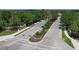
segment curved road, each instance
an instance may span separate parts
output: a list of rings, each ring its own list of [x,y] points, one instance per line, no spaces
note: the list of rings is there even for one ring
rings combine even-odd
[[[57,19],[52,25],[48,31],[40,42],[35,43],[29,42],[30,34],[32,36],[38,31],[42,29],[41,26],[42,26],[47,22],[44,20],[38,23],[36,23],[36,25],[24,32],[16,37],[7,39],[4,41],[5,40],[1,41],[0,42],[0,49],[3,50],[1,49],[6,50],[38,50],[51,49],[57,49],[55,50],[62,49],[68,49],[66,50],[73,49],[69,46],[62,40],[62,36],[61,31],[59,28],[60,22],[60,17],[57,18]]]
[[[33,47],[30,43],[29,45],[28,39],[29,41],[30,36],[32,36],[38,31],[42,29],[42,27],[46,22],[46,20],[42,20],[41,22],[37,22],[33,27],[27,30],[19,35],[15,37],[6,39],[7,40],[0,41],[0,49],[3,50],[1,49],[6,50],[13,50],[16,49],[14,50],[19,49],[38,49],[38,47]],[[42,49],[42,48],[41,47],[41,49]]]
[[[59,30],[60,22],[61,17],[59,16],[55,22],[53,23],[48,31],[40,42],[36,43],[36,45],[40,46],[40,45],[49,47],[47,48],[49,49],[54,49],[59,50],[61,49],[66,50],[70,50],[74,48],[71,48],[68,44],[63,41],[62,36],[62,32],[60,28]]]
[[[63,41],[62,36],[62,32],[60,28],[59,30],[60,22],[60,15],[55,22],[54,22],[49,30],[43,38],[41,42],[39,43],[47,46],[58,48],[56,49],[61,49],[66,50],[73,49]]]

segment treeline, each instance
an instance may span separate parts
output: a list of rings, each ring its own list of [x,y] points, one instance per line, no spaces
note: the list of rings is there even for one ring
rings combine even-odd
[[[62,26],[62,30],[63,29],[69,30],[67,31],[71,34],[75,34],[74,37],[75,35],[79,37],[79,11],[71,10],[65,10],[67,11],[63,11],[62,14],[61,22]]]
[[[0,31],[7,30],[11,29],[9,30],[14,29],[12,30],[20,28],[22,26],[28,26],[38,21],[43,20],[47,18],[55,18],[56,16],[56,11],[44,10],[0,10]],[[52,16],[54,17],[51,17]]]

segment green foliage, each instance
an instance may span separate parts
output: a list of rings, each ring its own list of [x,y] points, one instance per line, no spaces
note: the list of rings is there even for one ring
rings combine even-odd
[[[73,11],[64,11],[62,14],[61,22],[62,26],[62,28],[66,29],[72,32],[76,32],[79,31],[79,12]]]
[[[46,19],[47,17],[51,18],[51,15],[53,19],[54,18],[56,14],[55,15],[56,11],[48,10],[0,10],[0,30],[3,28],[7,27],[6,29],[6,31],[8,27],[10,27],[17,28],[18,30],[19,27],[24,25],[28,26],[38,21]],[[49,11],[49,12],[48,13],[48,11]]]
[[[10,27],[21,26],[25,24],[27,25],[25,26],[28,26],[34,23],[43,19],[45,18],[41,16],[43,16],[43,13],[46,13],[42,10],[0,10],[0,26],[1,28],[5,27],[9,27],[10,25]]]

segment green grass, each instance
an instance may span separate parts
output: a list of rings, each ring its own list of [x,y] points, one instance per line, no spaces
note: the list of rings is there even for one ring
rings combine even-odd
[[[16,31],[11,31],[10,29],[9,31],[2,31],[2,32],[0,32],[0,36],[5,36],[5,35],[9,35],[15,33]],[[24,31],[26,31],[27,29],[24,30],[24,31],[19,32],[19,33],[15,34],[16,37],[18,35],[24,32]],[[29,28],[28,28],[29,29]]]
[[[1,33],[0,31],[0,36],[3,36],[12,34],[16,32],[17,31],[2,31]]]
[[[73,48],[74,48],[74,47],[70,39],[65,35],[64,31],[62,31],[62,37],[65,42],[70,46]]]

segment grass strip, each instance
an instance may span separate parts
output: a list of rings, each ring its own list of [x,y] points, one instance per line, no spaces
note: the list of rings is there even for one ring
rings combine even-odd
[[[70,39],[65,35],[64,31],[62,31],[62,37],[65,42],[70,46],[73,48],[74,48],[74,47]]]
[[[9,30],[11,31],[4,31],[0,32],[0,36],[3,36],[12,34],[16,32],[17,31],[13,31]]]

